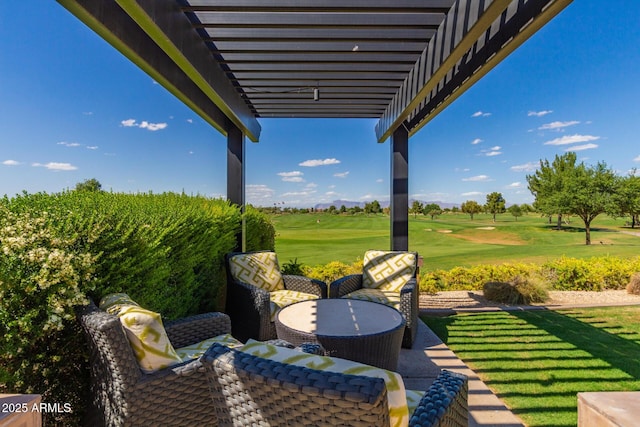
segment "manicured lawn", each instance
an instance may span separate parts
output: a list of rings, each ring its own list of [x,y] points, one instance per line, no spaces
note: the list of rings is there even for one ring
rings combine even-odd
[[[477,214],[472,222],[467,214],[444,214],[433,220],[424,215],[410,216],[409,225],[409,249],[419,252],[425,260],[423,271],[452,268],[456,266],[466,267],[478,264],[496,264],[506,262],[530,262],[541,263],[564,255],[579,258],[597,256],[636,256],[640,248],[640,237],[618,232],[632,230],[624,227],[626,220],[600,216],[592,224],[592,245],[586,246],[582,222],[576,218],[561,231],[554,229],[555,224],[550,225],[545,218],[532,214],[516,219],[508,214],[499,215],[495,224],[489,215]],[[390,222],[388,216],[380,214],[347,216],[326,214],[285,214],[272,217],[276,230],[276,249],[281,262],[297,259],[307,265],[325,264],[331,261],[353,262],[362,256],[367,249],[389,249]]]
[[[423,318],[429,327],[529,426],[577,426],[577,393],[589,391],[640,391],[640,307],[611,307],[551,311],[499,312]]]

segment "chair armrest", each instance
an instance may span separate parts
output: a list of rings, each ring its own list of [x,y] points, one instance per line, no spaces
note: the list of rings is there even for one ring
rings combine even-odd
[[[174,348],[179,348],[194,344],[219,335],[231,333],[231,322],[229,316],[223,313],[205,313],[173,321],[166,322],[165,329],[170,340]]]
[[[286,289],[289,290],[307,293],[316,295],[322,298],[327,298],[327,287],[326,283],[319,280],[297,275],[283,275],[284,284]]]
[[[336,280],[330,284],[329,297],[332,298],[339,298],[358,289],[362,288],[362,274],[356,274],[352,275],[348,275]]]
[[[443,369],[423,397],[412,415],[409,422],[409,427],[434,426],[468,427],[468,378],[464,375],[444,370]]]

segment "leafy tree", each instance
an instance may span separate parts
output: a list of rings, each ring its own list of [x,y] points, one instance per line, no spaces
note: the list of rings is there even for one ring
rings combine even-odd
[[[640,221],[640,176],[636,175],[636,171],[635,169],[627,176],[619,179],[619,184],[617,193],[612,197],[613,205],[608,213],[614,217],[629,216],[631,217],[631,227],[635,228]]]
[[[569,202],[569,213],[577,215],[583,220],[585,227],[585,241],[586,245],[591,245],[590,228],[591,222],[599,215],[613,209],[614,203],[614,198],[619,186],[619,180],[611,169],[608,168],[604,162],[600,162],[595,166],[586,167],[583,163],[577,166],[566,185],[567,193],[573,195]]]
[[[601,213],[614,211],[620,181],[612,170],[608,168],[605,163],[600,162],[595,166],[585,166],[584,163],[576,164],[576,153],[570,152],[560,156],[556,156],[552,164],[545,160],[540,162],[540,169],[536,171],[534,175],[527,176],[530,191],[536,197],[535,206],[546,215],[559,214],[558,224],[560,227],[562,214],[577,215],[583,220],[585,227],[585,245],[591,245],[590,226],[591,222]]]
[[[414,214],[414,219],[416,216],[416,215],[423,212],[423,206],[421,202],[416,200],[415,200],[409,210],[409,212]]]
[[[96,192],[101,191],[102,184],[101,186],[101,184],[97,179],[93,178],[92,179],[88,179],[82,182],[77,183],[75,189],[77,191],[89,191]]]
[[[376,200],[373,201],[369,203],[365,203],[365,205],[364,209],[365,213],[371,213],[375,214],[381,212],[382,210],[380,205],[378,201]]]
[[[463,213],[466,213],[470,215],[471,220],[473,220],[474,215],[478,213],[482,212],[483,207],[475,201],[471,200],[469,200],[462,203],[460,209]]]
[[[556,155],[554,161],[550,164],[548,160],[540,160],[540,168],[532,175],[527,175],[528,188],[535,197],[534,205],[537,210],[551,219],[551,215],[558,215],[557,227],[560,229],[562,225],[562,215],[569,213],[569,205],[571,201],[571,195],[567,189],[568,176],[576,169],[576,162],[577,158],[575,152],[569,152],[560,156]]]
[[[520,205],[515,204],[513,205],[512,205],[506,210],[509,212],[516,218],[516,222],[518,217],[523,215],[523,210]]]
[[[344,204],[340,206],[339,212],[342,213],[340,214],[348,212],[347,211],[347,209],[345,205]]]
[[[436,216],[437,216],[442,214],[442,210],[439,205],[434,203],[426,204],[423,208],[423,214],[431,216],[432,221]]]
[[[486,196],[486,201],[485,208],[488,212],[492,214],[494,223],[496,220],[496,214],[503,213],[506,211],[505,205],[506,203],[501,193],[496,192],[492,192]]]
[[[530,205],[526,203],[524,203],[520,205],[520,207],[523,213],[530,213],[535,212],[535,209]]]
[[[330,207],[328,209],[328,213],[332,214],[336,214],[337,213],[337,209],[335,205],[330,205]]]

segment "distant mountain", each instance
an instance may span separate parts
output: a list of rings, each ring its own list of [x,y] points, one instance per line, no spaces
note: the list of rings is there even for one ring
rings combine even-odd
[[[352,208],[356,206],[363,208],[367,202],[360,202],[344,200],[335,200],[328,203],[319,203],[314,206],[314,209],[319,210],[324,210],[328,209],[332,205],[339,209],[343,205],[347,208]],[[459,207],[459,205],[454,203],[449,203],[437,201],[419,201],[424,205],[434,203],[439,205],[443,209],[448,208]],[[388,200],[379,200],[380,206],[383,208],[388,207],[390,203]],[[413,205],[414,199],[409,199],[409,206]]]

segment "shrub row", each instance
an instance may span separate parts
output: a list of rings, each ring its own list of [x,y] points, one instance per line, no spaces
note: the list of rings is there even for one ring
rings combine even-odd
[[[74,306],[86,303],[88,295],[96,301],[110,292],[126,292],[143,305],[170,318],[178,318],[201,312],[220,310],[223,306],[225,283],[224,254],[234,249],[241,221],[240,209],[224,201],[169,193],[128,195],[102,192],[67,192],[51,195],[43,193],[0,199],[0,392],[42,394],[45,402],[70,403],[75,411],[71,414],[45,414],[48,424],[74,425],[79,423],[89,394],[86,345],[75,318]],[[268,218],[254,209],[248,207],[245,217],[248,250],[273,249],[275,232]]]
[[[450,270],[437,270],[420,274],[420,288],[422,292],[432,293],[449,290],[482,290],[484,285],[489,282],[512,282],[518,277],[535,277],[542,278],[549,288],[555,290],[580,290],[589,291],[618,290],[625,289],[628,284],[633,273],[640,272],[640,257],[629,258],[607,257],[595,257],[584,259],[562,257],[540,265],[524,263],[507,263],[499,265],[479,265],[471,267],[457,267]]]

